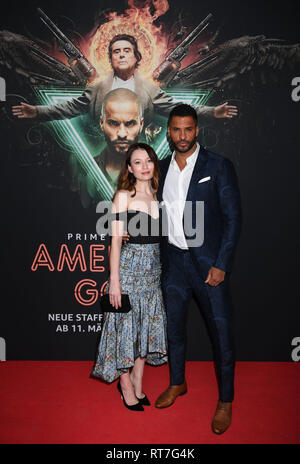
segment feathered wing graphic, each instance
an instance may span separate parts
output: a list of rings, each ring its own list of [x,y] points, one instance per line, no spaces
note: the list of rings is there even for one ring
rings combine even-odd
[[[286,45],[280,39],[269,39],[262,35],[256,36],[243,36],[215,46],[215,40],[211,40],[208,47],[203,47],[203,57],[181,70],[181,59],[188,54],[190,45],[209,25],[212,16],[210,13],[199,25],[183,37],[179,34],[181,41],[159,66],[153,72],[153,78],[164,87],[174,88],[178,87],[190,89],[197,88],[223,89],[230,90],[244,85],[253,87],[262,83],[279,81],[281,72],[293,71],[300,63],[300,44]],[[96,77],[95,69],[75,46],[40,9],[41,18],[55,35],[59,34],[60,49],[66,54],[70,67],[50,55],[33,41],[24,36],[7,31],[0,31],[0,65],[18,76],[19,80],[24,81],[31,85],[58,84],[75,85],[84,84]],[[73,47],[78,57],[74,67],[68,51]],[[78,64],[82,66],[79,60],[83,60],[85,68],[83,74]]]
[[[60,85],[80,84],[80,81],[71,68],[51,56],[33,41],[22,35],[16,34],[6,30],[0,31],[0,66],[11,72],[17,77],[20,82],[32,85],[45,85],[49,84]]]
[[[229,91],[242,85],[248,85],[254,88],[256,85],[279,80],[282,71],[286,72],[293,71],[296,67],[300,65],[300,44],[288,45],[284,45],[281,40],[273,39],[268,39],[264,36],[245,36],[230,40],[216,47],[206,56],[183,69],[178,71],[174,78],[169,84],[170,87],[179,86],[185,88],[193,88],[197,87],[206,88],[225,89]]]
[[[39,7],[37,10],[41,20],[53,34],[59,45],[59,49],[64,53],[67,59],[69,66],[64,65],[63,63],[51,56],[33,41],[21,35],[15,34],[5,30],[0,32],[0,64],[5,65],[6,68],[14,70],[17,75],[23,75],[32,85],[47,84],[85,84],[90,80],[97,78],[97,71],[85,57],[80,50]]]

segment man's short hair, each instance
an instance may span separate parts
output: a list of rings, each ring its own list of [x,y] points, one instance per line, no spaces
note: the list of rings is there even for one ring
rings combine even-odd
[[[110,41],[109,46],[109,58],[111,62],[112,60],[112,46],[115,42],[120,41],[122,40],[127,41],[133,45],[135,58],[137,59],[135,66],[137,68],[142,58],[142,55],[138,49],[137,41],[136,40],[133,36],[126,34],[119,34],[115,36],[114,36],[112,40]]]
[[[138,117],[140,121],[143,117],[143,110],[139,99],[137,94],[134,92],[128,89],[123,88],[120,88],[112,90],[106,94],[102,102],[101,111],[101,116],[104,122],[106,116],[105,113],[105,107],[108,100],[120,102],[125,101],[130,101],[136,103],[138,107],[139,111]]]
[[[196,110],[191,106],[187,104],[179,104],[171,110],[168,120],[168,126],[170,123],[171,119],[175,116],[185,117],[186,116],[190,116],[194,119],[196,124],[198,123],[198,119]]]

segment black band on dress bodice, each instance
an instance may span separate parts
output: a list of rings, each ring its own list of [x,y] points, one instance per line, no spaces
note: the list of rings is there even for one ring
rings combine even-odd
[[[156,218],[154,218],[149,214],[145,212],[137,210],[128,210],[123,212],[117,213],[111,213],[111,220],[116,220],[123,221],[124,223],[125,230],[129,233],[130,237],[128,243],[146,244],[149,243],[160,243],[162,233],[161,220],[160,216]]]

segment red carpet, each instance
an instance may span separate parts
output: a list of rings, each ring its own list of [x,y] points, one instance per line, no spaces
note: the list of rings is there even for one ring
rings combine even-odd
[[[10,444],[85,443],[125,444],[129,443],[144,444],[203,444],[223,443],[260,444],[282,443],[291,444],[300,443],[300,410],[299,405],[300,375],[299,364],[279,362],[238,362],[236,368],[236,396],[233,406],[233,418],[232,427],[223,435],[219,436],[212,434],[210,426],[217,400],[217,390],[213,362],[187,362],[187,372],[188,394],[178,398],[173,406],[164,410],[158,410],[153,406],[146,408],[144,412],[131,412],[124,408],[116,388],[116,382],[109,385],[89,377],[93,362],[15,361],[0,362],[0,443]],[[156,367],[146,366],[144,388],[152,404],[168,383],[168,366]]]

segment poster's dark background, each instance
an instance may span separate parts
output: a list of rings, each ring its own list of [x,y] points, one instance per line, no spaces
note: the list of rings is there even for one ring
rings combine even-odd
[[[282,76],[279,84],[268,83],[263,87],[258,87],[240,103],[240,115],[228,131],[228,123],[219,122],[202,142],[214,151],[228,157],[233,161],[239,177],[243,207],[243,230],[237,252],[232,279],[232,289],[235,311],[236,354],[238,360],[291,361],[292,339],[300,334],[298,291],[299,195],[300,191],[299,172],[299,126],[300,104],[291,100],[291,78],[300,74],[295,71]],[[77,194],[65,188],[64,179],[53,181],[56,173],[33,155],[34,151],[26,139],[29,123],[11,122],[1,124],[1,156],[3,161],[2,190],[2,271],[3,275],[2,306],[0,321],[0,336],[6,340],[7,359],[56,359],[93,360],[99,333],[56,333],[54,324],[48,322],[48,313],[63,314],[95,313],[99,307],[83,307],[74,299],[74,285],[84,277],[104,282],[106,273],[52,272],[42,269],[34,273],[30,269],[38,244],[45,243],[56,264],[60,245],[66,242],[67,232],[95,232],[95,215],[81,207]],[[270,38],[284,39],[287,44],[300,43],[298,17],[294,2],[287,1],[277,6],[275,2],[242,1],[203,1],[198,4],[189,0],[184,3],[192,18],[203,19],[209,12],[213,13],[216,23],[222,26],[219,38],[221,42],[244,35],[264,35]],[[99,7],[99,1],[77,2],[64,0],[56,4],[42,0],[38,2],[7,3],[1,13],[0,28],[26,35],[32,34],[46,41],[51,37],[36,15],[36,7],[40,5],[53,20],[62,15],[71,17],[82,36],[92,30],[94,13]],[[191,302],[188,326],[187,360],[212,360],[212,351],[205,325],[197,306]],[[179,1],[170,1],[170,9],[162,20],[168,22],[183,6]],[[210,104],[221,103],[232,95],[216,94]],[[7,80],[7,92],[13,94],[18,92],[15,81]],[[120,12],[125,10],[126,2],[113,0],[114,9]],[[48,149],[49,134],[43,129],[44,150]],[[112,2],[104,0],[100,5],[102,9],[112,7]],[[53,182],[57,188],[47,188]],[[89,243],[84,243],[87,254]]]

